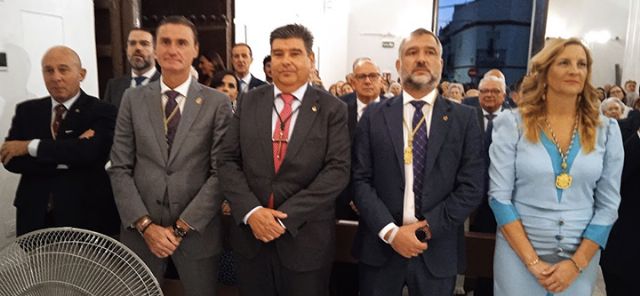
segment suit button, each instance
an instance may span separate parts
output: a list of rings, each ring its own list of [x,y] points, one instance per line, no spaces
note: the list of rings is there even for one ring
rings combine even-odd
[[[558,224],[559,226],[563,226],[565,222],[563,221],[565,220],[560,219],[562,220],[559,220]]]
[[[563,239],[564,237],[561,235],[557,235],[556,234],[555,239],[559,241]]]
[[[557,248],[556,249],[557,254],[558,253],[562,253],[564,251],[563,248],[559,247]]]

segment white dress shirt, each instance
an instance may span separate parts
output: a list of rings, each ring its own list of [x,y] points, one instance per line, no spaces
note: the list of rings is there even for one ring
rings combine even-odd
[[[403,123],[403,152],[408,146],[408,136],[411,131],[406,128],[413,128],[412,124],[415,108],[410,102],[415,100],[419,100],[427,102],[421,109],[426,118],[424,124],[426,124],[427,136],[429,138],[432,116],[433,106],[438,93],[435,88],[432,92],[421,98],[415,98],[403,90],[403,119],[406,123]],[[404,164],[405,181],[403,203],[403,226],[417,222],[419,221],[415,216],[415,198],[413,190],[414,175],[413,174],[413,163],[409,164]],[[399,226],[394,223],[390,223],[379,231],[378,235],[383,241],[390,244],[397,233]],[[390,229],[392,232],[387,241],[385,241],[384,236]]]
[[[365,110],[368,105],[368,104],[363,103],[359,98],[356,99],[357,107],[357,121],[359,121]],[[380,98],[379,96],[374,100],[369,103],[375,103],[380,102]]]
[[[34,139],[29,142],[27,147],[29,155],[33,157],[37,157],[37,152],[40,141],[40,139]],[[62,103],[67,110],[62,116],[63,120],[67,114],[71,107],[79,97],[81,92],[79,91],[78,93],[68,100]],[[55,109],[60,103],[51,97],[52,106],[51,107],[51,118],[50,125],[52,125],[55,119]],[[59,165],[58,169],[59,168],[66,168],[66,165]]]
[[[188,94],[189,87],[191,83],[192,77],[193,76],[189,75],[186,81],[181,84],[173,89],[167,86],[161,78],[160,81],[162,105],[163,112],[169,97],[164,93],[171,90],[178,92],[180,94],[176,98],[177,104],[181,113],[183,112],[185,101]]]
[[[150,81],[151,77],[153,77],[157,71],[155,67],[156,66],[152,67],[151,68],[151,69],[141,75],[137,75],[132,69],[131,73],[131,77],[132,77],[130,84],[130,87],[136,87],[136,83],[134,79],[140,76],[144,76],[146,79],[141,83],[141,87],[143,85],[147,85]]]

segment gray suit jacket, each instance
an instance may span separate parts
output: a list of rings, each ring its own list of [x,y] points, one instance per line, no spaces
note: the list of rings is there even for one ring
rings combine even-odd
[[[231,228],[231,243],[236,253],[247,258],[254,258],[264,244],[253,236],[251,228],[243,223],[243,217],[256,206],[266,206],[270,193],[274,194],[275,208],[288,214],[288,218],[282,220],[287,229],[286,233],[274,241],[281,263],[293,271],[308,271],[327,266],[332,261],[335,247],[335,202],[338,195],[346,186],[349,180],[350,158],[350,141],[347,123],[347,109],[345,104],[325,91],[310,87],[306,90],[290,140],[285,158],[277,174],[274,170],[272,142],[272,115],[274,96],[274,86],[263,86],[243,95],[228,131],[224,138],[220,163],[220,177],[225,196],[230,202],[235,225]]]
[[[181,119],[170,155],[165,137],[159,80],[142,87],[129,89],[125,92],[119,112],[111,155],[112,166],[108,171],[111,178],[115,198],[124,227],[129,226],[142,216],[149,215],[156,223],[167,226],[181,218],[195,229],[183,241],[178,250],[188,257],[202,258],[214,255],[221,250],[220,233],[220,207],[223,197],[219,188],[217,166],[219,146],[231,116],[231,109],[226,96],[217,91],[199,84],[196,80],[192,80],[181,116]],[[122,232],[122,236],[140,236],[134,230],[125,228]],[[139,239],[139,244],[144,244],[143,240]],[[167,206],[170,214],[167,218]]]
[[[113,78],[108,81],[106,86],[104,95],[101,99],[106,102],[111,104],[119,108],[124,93],[127,89],[131,87],[131,83],[132,77],[130,73],[126,75],[118,78]],[[153,82],[158,80],[161,76],[160,71],[156,71],[154,75],[151,77],[149,82]]]

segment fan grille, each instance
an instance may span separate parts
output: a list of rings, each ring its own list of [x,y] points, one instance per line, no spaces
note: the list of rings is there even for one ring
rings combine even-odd
[[[87,230],[72,228],[53,228],[32,232],[17,238],[14,242],[0,252],[0,296],[53,296],[57,295],[74,296],[94,295],[141,296],[161,296],[162,294],[157,281],[140,258],[122,244],[110,237]]]

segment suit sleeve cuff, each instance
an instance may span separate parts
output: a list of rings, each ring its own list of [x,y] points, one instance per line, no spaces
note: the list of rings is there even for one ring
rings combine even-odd
[[[393,223],[389,223],[379,231],[378,235],[381,240],[388,244],[391,244],[397,233],[399,229],[399,227]],[[384,238],[386,234],[390,229],[392,231],[387,241],[386,239]]]
[[[248,224],[248,220],[251,215],[256,211],[261,208],[263,208],[262,206],[258,206],[254,208],[250,211],[244,216],[243,221],[244,224]]]
[[[37,152],[40,141],[40,139],[34,139],[30,141],[27,148],[28,148],[28,154],[33,157],[37,157]]]

